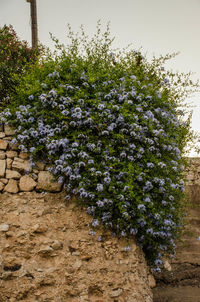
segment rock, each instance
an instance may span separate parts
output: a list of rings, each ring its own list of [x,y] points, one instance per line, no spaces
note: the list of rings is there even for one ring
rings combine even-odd
[[[10,141],[9,144],[9,148],[12,150],[18,151],[19,144],[12,144]]]
[[[19,157],[20,158],[24,159],[28,159],[29,158],[29,154],[24,152],[20,152]]]
[[[6,150],[8,145],[8,142],[5,140],[0,139],[0,150]]]
[[[6,158],[6,155],[4,151],[0,151],[0,160],[2,160]]]
[[[114,289],[114,290],[110,292],[110,297],[113,298],[119,297],[122,293],[124,291],[120,288],[118,289]]]
[[[7,169],[11,169],[12,168],[12,164],[13,160],[11,158],[7,158],[6,161],[6,165]]]
[[[36,162],[35,167],[36,169],[40,171],[44,171],[45,169],[45,164],[42,162],[38,162],[40,161]]]
[[[13,179],[11,179],[7,182],[9,183],[5,186],[4,191],[11,193],[18,193],[19,189],[18,188],[17,181]]]
[[[10,151],[6,151],[7,158],[13,158],[18,156],[18,155],[17,151],[16,151],[8,150]]]
[[[4,178],[0,178],[0,182],[4,184],[7,184],[8,183],[8,179]]]
[[[51,246],[54,250],[57,250],[62,249],[63,245],[62,243],[57,240],[55,240]]]
[[[0,191],[2,191],[3,190],[5,185],[1,182],[0,183]]]
[[[82,261],[78,259],[77,259],[75,263],[73,265],[73,269],[79,269],[82,265]]]
[[[164,262],[164,267],[167,271],[171,271],[172,269],[170,264],[166,259]]]
[[[4,125],[4,131],[7,137],[8,136],[13,136],[15,134],[15,130],[10,126],[8,125]]]
[[[148,278],[150,288],[152,288],[156,287],[156,283],[155,279],[153,275],[149,275]]]
[[[0,177],[4,177],[5,173],[6,165],[6,161],[4,160],[0,160]]]
[[[21,175],[19,172],[12,170],[6,169],[6,178],[9,179],[20,179]]]
[[[0,226],[0,230],[1,232],[5,232],[9,231],[9,225],[7,224],[1,224]]]
[[[61,191],[62,185],[55,181],[52,174],[48,171],[40,171],[38,175],[38,183],[36,189],[39,190],[44,190],[50,192],[57,192]]]
[[[33,230],[32,228],[33,232],[38,233],[45,233],[48,229],[49,228],[45,225],[41,224],[36,224],[35,226],[34,224]]]
[[[28,160],[24,160],[20,158],[15,157],[17,158],[14,158],[14,160],[12,164],[12,169],[20,172],[31,172],[32,170],[32,169]]]
[[[54,251],[53,248],[47,245],[48,246],[44,246],[46,247],[40,249],[38,253],[41,257],[46,257],[51,256],[52,252]]]
[[[4,138],[5,137],[5,133],[4,132],[0,132],[0,138]]]
[[[20,191],[31,191],[36,187],[37,183],[29,176],[25,175],[26,176],[22,176],[20,179],[19,185]]]

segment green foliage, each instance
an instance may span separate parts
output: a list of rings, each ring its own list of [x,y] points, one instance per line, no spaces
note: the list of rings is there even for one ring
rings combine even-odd
[[[164,71],[163,65],[170,56],[153,60],[150,64],[138,51],[113,51],[111,47],[113,39],[110,38],[109,28],[102,34],[98,23],[97,32],[90,41],[82,29],[80,37],[74,35],[69,26],[69,37],[72,43],[65,47],[56,43],[58,51],[54,56],[48,56],[41,64],[36,64],[22,77],[10,104],[1,115],[1,121],[12,123],[16,129],[16,137],[13,142],[19,141],[21,150],[30,152],[33,162],[39,158],[51,164],[51,171],[67,191],[66,200],[76,195],[79,203],[87,208],[87,212],[93,216],[92,229],[102,223],[117,235],[129,238],[136,237],[148,260],[158,271],[162,265],[162,258],[175,253],[175,240],[179,237],[182,221],[184,188],[182,171],[184,162],[183,156],[186,144],[192,138],[188,120],[184,121],[184,111],[180,110],[181,102],[187,91],[183,86],[195,89],[196,85],[192,83],[188,87],[188,75],[181,77]],[[90,233],[95,235],[94,229]]]
[[[33,50],[29,48],[27,42],[23,41],[20,41],[15,32],[12,26],[8,26],[4,25],[0,30],[0,101],[2,107],[2,102],[5,102],[9,97],[10,93],[14,91],[17,84],[17,80],[14,76],[17,74],[21,76],[25,71],[28,65],[29,64],[33,64],[37,59],[43,48],[38,48]]]

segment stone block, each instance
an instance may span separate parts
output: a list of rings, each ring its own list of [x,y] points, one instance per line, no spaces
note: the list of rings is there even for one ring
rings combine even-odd
[[[19,157],[19,158],[24,159],[28,159],[29,158],[29,154],[24,152],[20,152]]]
[[[6,151],[6,154],[7,158],[13,158],[18,156],[18,155],[17,151],[15,151],[9,150],[11,151]]]
[[[4,138],[5,137],[5,133],[4,132],[0,132],[0,138]]]
[[[38,190],[42,190],[50,192],[57,192],[61,191],[62,185],[55,181],[53,175],[48,171],[40,171],[38,175],[38,183],[36,189]]]
[[[12,168],[12,164],[13,160],[11,158],[7,158],[6,161],[6,163],[7,169],[11,169]]]
[[[6,168],[6,160],[4,159],[5,160],[0,160],[0,177],[4,177]]]
[[[18,193],[19,190],[18,187],[17,181],[13,179],[11,179],[7,182],[9,183],[5,186],[4,191],[10,193]]]
[[[6,169],[6,178],[9,179],[20,179],[21,175],[19,172],[12,170]]]
[[[14,160],[12,164],[12,169],[20,172],[31,172],[32,170],[32,169],[28,160],[24,160],[19,158],[14,158]]]
[[[0,150],[6,150],[7,149],[8,143],[6,140],[0,139]]]
[[[7,158],[6,157],[6,153],[4,151],[0,151],[0,160]]]
[[[10,141],[9,143],[9,147],[11,150],[18,151],[18,149],[19,145],[17,144],[12,144]]]
[[[0,191],[2,191],[3,190],[5,185],[0,181]]]
[[[10,126],[8,125],[4,125],[4,131],[7,137],[8,136],[13,136],[15,134],[15,130]]]
[[[29,176],[26,175],[20,178],[20,180],[19,185],[20,191],[31,191],[36,187],[37,183]]]
[[[2,184],[7,184],[8,183],[8,179],[4,178],[0,178],[0,182],[4,183]]]

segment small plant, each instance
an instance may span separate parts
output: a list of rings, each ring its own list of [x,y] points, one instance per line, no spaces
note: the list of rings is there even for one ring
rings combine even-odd
[[[69,31],[71,42],[67,47],[57,44],[59,52],[55,57],[49,57],[41,63],[37,64],[22,77],[10,104],[1,115],[1,121],[13,124],[16,130],[16,136],[12,143],[19,142],[21,150],[30,152],[32,161],[41,158],[51,164],[51,171],[66,190],[66,200],[76,195],[79,203],[84,206],[93,217],[92,227],[95,229],[100,223],[117,235],[128,238],[135,237],[144,251],[149,262],[158,272],[162,266],[162,257],[175,254],[175,240],[179,237],[182,221],[182,204],[184,187],[182,171],[184,162],[183,153],[187,142],[191,137],[189,121],[182,121],[184,111],[180,111],[181,100],[188,91],[181,87],[190,85],[194,88],[195,84],[189,82],[188,74],[184,77],[164,71],[163,63],[174,55],[162,57],[150,63],[137,51],[112,51],[109,27],[102,35],[98,24],[97,34],[89,41],[83,30],[80,38]]]
[[[4,25],[0,30],[0,102],[2,107],[4,101],[9,99],[10,93],[14,91],[17,84],[16,78],[13,76],[17,74],[22,75],[25,71],[28,64],[37,61],[38,57],[41,52],[42,48],[34,49],[29,48],[27,42],[23,41],[20,41],[16,34],[16,33],[11,25],[9,26]]]

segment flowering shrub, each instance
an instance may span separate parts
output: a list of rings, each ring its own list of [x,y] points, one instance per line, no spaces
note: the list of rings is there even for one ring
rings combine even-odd
[[[14,79],[14,74],[22,74],[25,69],[25,67],[28,63],[36,61],[38,56],[42,49],[37,49],[33,50],[27,46],[27,42],[23,41],[21,42],[18,38],[12,26],[8,26],[4,25],[0,30],[0,102],[2,103],[5,98],[9,96],[10,92],[14,90],[16,83],[16,79]]]
[[[180,101],[178,92],[182,91],[180,86],[176,85],[173,74],[165,74],[161,65],[168,57],[155,60],[150,64],[137,52],[111,52],[111,42],[108,29],[102,36],[98,29],[96,36],[89,42],[82,33],[82,39],[73,36],[71,32],[72,44],[65,48],[58,46],[61,52],[53,59],[49,58],[43,62],[43,66],[36,66],[23,77],[12,102],[1,115],[1,121],[13,124],[16,129],[16,136],[12,143],[19,142],[21,150],[30,153],[33,166],[35,160],[39,158],[51,164],[50,170],[64,187],[66,191],[66,199],[70,199],[74,194],[80,204],[86,207],[88,213],[93,216],[91,234],[95,236],[95,229],[100,223],[112,230],[114,234],[125,237],[129,240],[136,237],[139,244],[143,249],[149,262],[159,271],[162,266],[162,257],[168,255],[173,255],[175,250],[175,241],[179,233],[181,221],[183,193],[184,189],[182,177],[183,163],[183,151],[190,134],[188,123],[181,120],[182,113],[178,108]],[[126,251],[130,250],[128,245]]]

